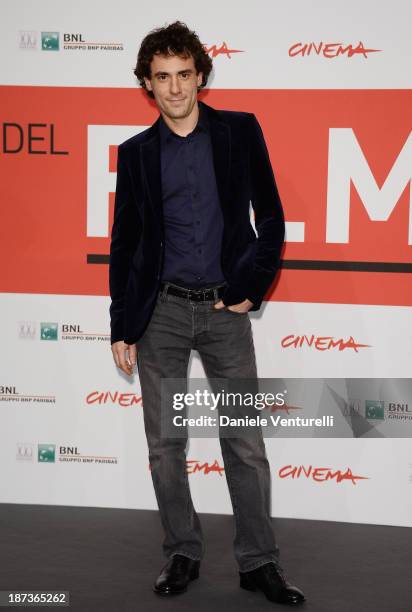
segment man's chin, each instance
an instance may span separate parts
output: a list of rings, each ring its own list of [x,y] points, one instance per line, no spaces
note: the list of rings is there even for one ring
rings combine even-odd
[[[174,110],[170,110],[172,111],[167,111],[166,114],[169,118],[174,119],[182,118],[186,116],[188,114],[182,110],[180,111]]]
[[[186,117],[189,113],[188,109],[187,108],[182,106],[181,108],[177,108],[175,107],[171,108],[169,107],[166,112],[167,115],[171,118],[175,119],[182,118]]]

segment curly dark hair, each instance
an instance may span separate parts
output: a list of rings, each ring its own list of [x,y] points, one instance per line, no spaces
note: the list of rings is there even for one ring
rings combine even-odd
[[[205,50],[196,33],[188,28],[186,24],[180,21],[176,21],[166,26],[154,29],[146,35],[141,44],[138,54],[136,67],[132,70],[142,86],[150,98],[154,98],[154,94],[146,88],[144,77],[150,80],[151,76],[150,64],[155,54],[166,55],[177,55],[183,58],[193,57],[197,74],[202,71],[203,77],[202,82],[198,89],[205,87],[210,73],[212,69],[212,60]]]

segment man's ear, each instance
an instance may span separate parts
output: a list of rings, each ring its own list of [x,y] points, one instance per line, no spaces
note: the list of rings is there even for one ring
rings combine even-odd
[[[152,86],[150,80],[148,78],[144,77],[144,80],[147,90],[152,91]]]
[[[199,72],[197,76],[197,86],[200,87],[202,83],[203,79],[203,72]]]

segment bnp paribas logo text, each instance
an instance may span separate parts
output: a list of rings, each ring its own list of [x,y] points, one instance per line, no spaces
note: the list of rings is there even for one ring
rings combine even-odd
[[[42,50],[49,51],[59,51],[59,32],[41,32],[41,46]]]
[[[385,412],[384,401],[380,401],[366,400],[365,403],[365,418],[373,420],[384,420],[385,416]]]
[[[55,445],[51,444],[38,444],[38,462],[43,462],[41,463],[50,462],[55,462]]]
[[[54,322],[41,322],[40,327],[40,340],[58,340],[58,323]]]

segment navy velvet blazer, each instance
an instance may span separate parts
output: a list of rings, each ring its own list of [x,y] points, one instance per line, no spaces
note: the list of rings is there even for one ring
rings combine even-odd
[[[280,255],[284,239],[284,216],[278,191],[261,128],[253,113],[215,109],[199,101],[208,113],[216,178],[224,222],[221,256],[222,269],[228,284],[222,299],[226,306],[236,304],[247,298],[253,302],[252,311],[258,310],[265,294],[271,285],[279,267]],[[111,343],[122,340],[127,344],[136,343],[143,334],[150,320],[156,301],[163,263],[164,247],[160,156],[159,117],[152,126],[119,145],[114,214],[111,236],[109,268]],[[250,222],[249,209],[250,201],[254,210],[257,237]]]

